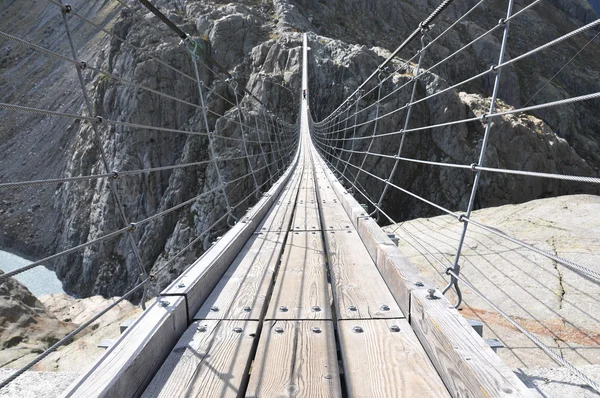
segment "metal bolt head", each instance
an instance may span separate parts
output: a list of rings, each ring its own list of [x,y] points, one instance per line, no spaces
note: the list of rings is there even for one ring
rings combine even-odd
[[[321,310],[320,306],[314,306],[311,308],[313,312],[320,312]]]
[[[283,333],[284,329],[281,327],[276,327],[275,326],[274,331],[279,334]]]
[[[434,294],[436,293],[436,289],[431,288],[433,289],[428,289],[428,294],[427,298],[431,300],[439,298]]]
[[[396,332],[400,332],[400,327],[397,325],[391,325],[389,329],[391,330],[389,331]]]
[[[240,333],[244,330],[240,327],[235,327],[234,326],[233,331],[237,333]]]
[[[363,333],[364,331],[362,327],[360,326],[354,326],[352,330],[353,330],[354,333]]]
[[[159,301],[159,306],[164,308],[169,306],[170,304],[170,302],[168,301]]]
[[[391,308],[387,305],[385,304],[381,306],[380,309],[380,310],[385,311],[389,311],[390,309]]]
[[[249,306],[245,306],[244,308],[243,306],[243,311],[248,312],[252,311],[251,310],[251,307]]]
[[[353,305],[351,305],[346,308],[350,311],[357,311],[357,307]]]
[[[317,334],[321,333],[321,328],[317,327],[314,327],[311,329],[313,333],[317,333]]]
[[[209,309],[214,312],[218,312],[219,311],[219,307],[215,306],[213,306]]]
[[[421,282],[415,282],[415,286],[419,287],[423,287],[425,285]]]
[[[176,287],[181,288],[185,288],[185,284],[183,283],[181,283]]]
[[[286,312],[288,311],[288,307],[286,306],[280,306],[279,309],[280,312]]]
[[[199,326],[197,329],[198,331],[203,333],[207,331],[207,328],[204,326]]]

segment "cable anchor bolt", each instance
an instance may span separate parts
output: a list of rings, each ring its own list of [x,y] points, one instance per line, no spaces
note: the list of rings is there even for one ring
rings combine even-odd
[[[431,288],[433,289],[428,289],[428,295],[425,297],[429,300],[435,300],[440,299],[440,298],[436,296],[436,289]]]

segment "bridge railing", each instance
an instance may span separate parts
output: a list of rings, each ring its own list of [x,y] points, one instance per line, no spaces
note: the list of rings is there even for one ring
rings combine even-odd
[[[121,226],[113,230],[101,230],[84,238],[71,247],[59,246],[54,253],[19,269],[0,275],[0,281],[42,265],[50,265],[69,256],[72,267],[81,267],[86,249],[111,241],[124,240],[129,247],[122,257],[134,256],[134,265],[118,276],[131,282],[120,298],[99,312],[0,383],[2,388],[72,339],[125,299],[141,300],[142,307],[150,296],[160,296],[159,290],[191,266],[188,257],[209,245],[215,237],[234,227],[245,231],[248,218],[271,201],[297,158],[299,121],[290,123],[279,117],[243,85],[246,79],[234,77],[211,56],[203,39],[191,37],[148,2],[142,2],[147,8],[122,1],[98,4],[78,2],[68,6],[61,1],[49,0],[45,3],[30,9],[30,25],[43,27],[47,19],[61,17],[59,40],[53,43],[35,41],[36,35],[19,31],[0,31],[0,40],[34,64],[37,57],[49,58],[67,87],[75,81],[73,100],[43,108],[37,100],[22,102],[8,94],[0,99],[0,112],[6,121],[9,116],[29,126],[42,122],[51,128],[60,128],[59,120],[68,120],[90,137],[88,156],[99,154],[94,174],[69,172],[62,176],[36,180],[0,181],[0,191],[60,186],[61,192],[96,190],[98,195],[110,195]],[[164,172],[190,173],[185,178],[195,178],[196,173],[205,173],[204,184],[192,189],[191,195],[177,203],[165,200],[154,214],[139,217],[145,210],[127,208],[122,197],[123,190],[133,185],[131,178],[150,178]],[[186,210],[190,213],[203,200],[221,204],[205,214],[194,215],[192,234],[168,257],[149,264],[141,255],[145,233],[167,216]],[[140,168],[121,168],[113,154],[119,152],[120,139],[133,144],[135,136],[151,140],[174,136],[183,145],[206,147],[208,153],[190,151],[189,156],[183,153],[170,165],[144,163]],[[133,101],[144,95],[150,104],[165,115],[170,107],[178,110],[173,120],[153,119],[140,102],[125,114],[97,98],[112,90]],[[181,91],[160,82],[160,75],[172,78],[190,89]],[[148,19],[149,9],[172,29],[167,31]],[[110,44],[111,60],[98,56],[99,46]],[[164,57],[154,49],[157,43],[180,57]],[[150,34],[155,43],[151,46],[138,41],[139,32]],[[120,56],[131,62],[129,70],[114,65]],[[141,191],[127,193],[141,197],[152,193]],[[9,65],[7,75],[15,72],[16,65]],[[157,77],[158,84],[148,83],[148,77]],[[146,71],[136,75],[134,68]],[[196,228],[196,221],[204,226],[200,229]],[[120,29],[131,22],[130,29]]]
[[[478,288],[461,274],[461,266],[466,261],[462,254],[470,227],[489,233],[560,264],[597,284],[600,280],[600,272],[514,237],[471,216],[480,197],[482,174],[564,181],[574,184],[587,184],[589,191],[597,193],[600,180],[591,168],[581,161],[586,175],[571,175],[550,170],[514,169],[487,165],[490,137],[505,134],[511,129],[511,118],[541,111],[560,110],[563,106],[574,105],[600,98],[600,92],[593,92],[548,102],[536,103],[537,96],[589,46],[597,39],[600,20],[593,21],[518,55],[507,56],[510,23],[537,8],[549,6],[540,1],[533,1],[518,10],[510,0],[504,17],[466,44],[456,49],[450,48],[447,56],[434,58],[431,54],[432,45],[443,43],[447,35],[455,30],[473,14],[480,11],[484,1],[479,1],[453,21],[446,21],[434,29],[431,22],[453,2],[445,1],[364,81],[331,113],[318,122],[311,121],[311,131],[314,144],[340,182],[368,209],[367,213],[382,223],[390,223],[407,236],[407,244],[414,247],[435,264],[436,272],[446,275],[448,282],[442,293],[454,293],[456,309],[462,304],[461,283],[527,337],[553,360],[569,369],[594,390],[599,391],[598,384],[576,368],[500,308],[501,304],[488,298],[483,288]],[[575,55],[560,65],[558,72],[548,78],[522,106],[513,108],[500,102],[502,88],[512,83],[501,78],[503,70],[532,58],[542,52],[552,50],[567,42],[578,49]],[[424,216],[446,214],[456,219],[462,229],[452,255],[448,255],[415,237],[398,219],[398,215],[408,214],[396,205],[399,200],[425,210]],[[446,174],[457,178],[456,184],[462,184],[467,178],[458,174],[465,171],[473,174],[468,203],[462,211],[452,210],[451,205],[438,203],[420,193],[417,185],[407,186],[416,177],[425,185],[440,183],[427,180],[424,176],[438,176],[432,168],[440,168],[438,179]],[[489,39],[494,34],[500,35],[497,60],[492,66],[482,70],[470,71],[471,75],[458,82],[446,82],[434,74],[450,63],[458,61],[467,51]],[[478,84],[484,87],[486,81],[491,83],[491,95],[483,101],[487,109],[450,120],[445,110],[425,125],[417,125],[415,113],[423,114],[425,104],[446,103],[450,109],[458,100],[458,91]],[[470,134],[468,126],[479,126],[481,134],[474,143],[478,156],[463,163],[450,160],[440,161],[434,148],[418,149],[427,142],[422,136],[436,136],[455,145],[468,145],[467,140],[460,143],[457,137]],[[397,59],[399,53],[410,54],[405,60]],[[429,144],[435,145],[436,139],[430,139]],[[417,169],[423,175],[414,177]],[[422,158],[423,154],[430,154],[431,158]],[[579,37],[580,41],[573,42],[573,37]]]

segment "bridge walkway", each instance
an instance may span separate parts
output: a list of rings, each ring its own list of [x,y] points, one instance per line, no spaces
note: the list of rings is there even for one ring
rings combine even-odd
[[[316,150],[310,138],[308,101],[304,98],[301,102],[300,144],[292,166],[261,201],[201,258],[161,293],[160,297],[102,358],[65,393],[65,397],[114,396],[172,397],[414,397],[448,397],[471,396],[504,397],[530,396],[529,391],[489,348],[441,294],[421,283],[412,267],[391,241],[336,179]],[[307,44],[304,37],[302,89],[308,91]]]
[[[197,313],[193,315],[193,321],[145,391],[144,397],[204,396],[237,397],[244,391],[247,397],[293,396],[298,397],[340,397],[344,395],[371,397],[442,397],[450,395],[379,272],[325,174],[325,166],[315,151],[310,139],[307,101],[302,101],[301,146],[298,165],[277,201]],[[303,89],[308,89],[305,75]],[[339,377],[343,368],[343,382]]]

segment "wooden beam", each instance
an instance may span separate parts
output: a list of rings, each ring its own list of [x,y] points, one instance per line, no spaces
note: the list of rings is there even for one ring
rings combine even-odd
[[[439,291],[434,294],[436,298],[432,299],[427,291],[413,290],[411,302],[411,325],[449,391],[453,397],[479,397],[483,398],[500,397],[506,398],[513,397],[532,397],[538,395],[526,387],[519,379],[488,346],[485,342]]]
[[[296,164],[295,162],[284,174],[281,178],[257,204],[250,210],[249,215],[235,225],[217,242],[164,290],[161,294],[165,296],[185,296],[190,318],[194,316],[210,293],[241,250],[273,204],[294,171]]]
[[[336,312],[338,319],[402,318],[404,315],[397,304],[357,233],[354,229],[340,231],[323,231],[327,252]]]
[[[259,320],[264,313],[266,305],[266,300],[272,285],[273,276],[283,248],[285,232],[257,232],[252,236],[198,311],[194,316],[194,320],[209,319],[252,320]]]
[[[153,376],[167,357],[181,335],[186,329],[188,324],[184,297],[164,297],[151,305],[121,336],[88,371],[81,376],[63,393],[62,397],[76,398],[109,397],[138,397],[150,382]]]

